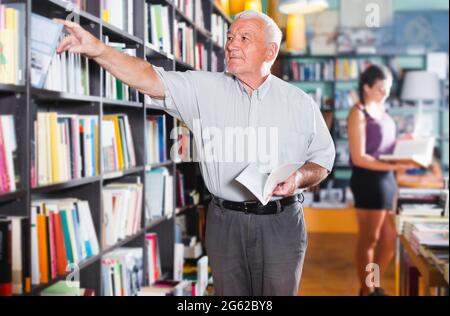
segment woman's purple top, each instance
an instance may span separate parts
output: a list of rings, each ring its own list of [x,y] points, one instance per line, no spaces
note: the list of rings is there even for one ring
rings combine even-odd
[[[386,113],[384,115],[381,119],[376,119],[370,116],[367,112],[365,108],[356,107],[365,114],[366,122],[366,154],[378,159],[380,155],[388,154],[392,154],[394,150],[396,142],[396,125],[394,121],[390,115]]]

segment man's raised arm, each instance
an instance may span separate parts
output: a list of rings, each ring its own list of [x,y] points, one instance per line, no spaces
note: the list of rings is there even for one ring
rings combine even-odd
[[[163,99],[165,95],[164,90],[164,86],[161,80],[151,64],[141,59],[124,54],[107,45],[77,24],[69,21],[61,20],[56,20],[63,24],[70,35],[61,42],[57,50],[57,54],[66,51],[81,54],[97,62],[103,68],[111,73],[115,77],[131,87],[136,89],[142,93],[158,99]]]

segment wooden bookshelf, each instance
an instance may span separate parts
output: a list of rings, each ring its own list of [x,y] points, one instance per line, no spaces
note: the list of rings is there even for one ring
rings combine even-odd
[[[103,98],[103,86],[104,74],[98,65],[90,60],[89,67],[89,87],[90,95],[80,95],[33,88],[29,79],[24,86],[19,86],[0,84],[0,114],[12,114],[15,118],[20,178],[16,192],[0,193],[0,216],[31,216],[31,202],[36,199],[55,199],[71,197],[88,201],[97,236],[101,244],[102,228],[102,189],[104,185],[132,176],[139,176],[144,186],[146,172],[152,168],[167,167],[174,176],[177,166],[172,160],[147,165],[145,146],[147,139],[144,122],[148,115],[161,114],[161,111],[154,110],[145,105],[144,96],[140,94],[138,101],[122,101]],[[31,187],[31,143],[34,138],[34,123],[37,111],[54,112],[70,114],[97,115],[100,123],[103,115],[123,113],[128,115],[136,153],[136,167],[121,171],[106,173],[101,171],[97,176],[84,178],[37,187]],[[175,59],[172,53],[163,52],[144,38],[145,30],[144,4],[162,4],[168,6],[172,24],[174,18],[188,22],[193,27],[195,36],[194,41],[201,40],[205,45],[209,61],[208,70],[212,70],[211,59],[213,48],[211,29],[211,14],[218,11],[212,1],[203,1],[205,28],[199,27],[174,6],[171,0],[134,0],[134,34],[130,34],[102,21],[101,0],[88,0],[85,11],[75,11],[75,16],[83,27],[98,38],[107,35],[111,42],[125,43],[127,47],[136,48],[137,57],[145,59],[156,66],[163,67],[167,70],[193,70],[192,66]],[[141,210],[142,217],[141,229],[136,233],[105,249],[100,249],[100,253],[85,260],[79,264],[81,287],[94,289],[97,296],[102,294],[101,259],[107,253],[122,246],[143,247],[145,259],[145,232],[157,232],[163,273],[170,278],[173,272],[173,258],[175,231],[175,209],[172,216],[166,216],[150,222],[146,221],[144,201]],[[49,18],[66,18],[70,12],[66,11],[67,3],[61,0],[21,0],[17,1],[26,5],[26,45],[26,78],[30,79],[31,59],[31,14],[36,13]],[[64,280],[68,274],[51,280],[46,284],[33,285],[30,295],[39,295],[42,290],[60,280]],[[175,119],[167,115],[167,130],[175,125]],[[189,168],[196,170],[192,173],[197,175],[197,164],[191,164]],[[176,205],[176,181],[174,181],[174,208]],[[214,47],[215,51],[223,53],[223,48]],[[101,137],[97,148],[101,153]],[[166,138],[168,151],[171,142]],[[174,29],[170,27],[172,42]],[[147,269],[144,264],[144,276]]]

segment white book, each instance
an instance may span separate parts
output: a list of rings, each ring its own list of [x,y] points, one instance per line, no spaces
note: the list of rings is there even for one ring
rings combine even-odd
[[[32,202],[30,219],[31,229],[30,234],[31,232],[31,283],[34,285],[39,285],[40,283],[39,257],[38,235],[37,230],[37,206],[36,202]]]
[[[39,112],[37,114],[36,132],[35,136],[36,142],[36,152],[35,154],[37,158],[37,164],[36,166],[37,170],[37,174],[38,180],[37,181],[38,185],[46,185],[48,182],[47,176],[47,172],[46,147],[45,149],[46,142],[45,113]]]
[[[203,296],[205,292],[208,285],[208,256],[204,256],[198,260],[197,263],[197,277],[196,292],[196,296]]]
[[[183,275],[184,255],[184,244],[182,243],[175,243],[174,250],[174,263],[173,280],[178,281],[182,281],[183,279]]]
[[[81,213],[81,219],[84,226],[86,230],[90,243],[92,251],[94,255],[98,254],[100,251],[100,249],[97,235],[93,221],[88,201],[81,201],[79,202]]]
[[[235,180],[239,182],[243,185],[265,206],[271,198],[272,193],[277,185],[288,179],[293,173],[301,167],[305,163],[290,163],[278,167],[272,170],[270,174],[262,173],[255,164],[249,164],[239,175]]]
[[[132,167],[136,166],[136,158],[133,139],[129,122],[127,114],[126,116],[125,114],[124,119],[126,135],[126,141],[128,150],[130,157],[130,166]]]
[[[102,120],[101,125],[102,123],[102,134],[101,132],[102,141],[103,165],[104,171],[108,172],[113,171],[118,169],[118,154],[116,146],[114,125],[113,121],[106,120]],[[110,155],[112,149],[113,151],[112,155]]]
[[[163,35],[162,39],[163,41],[163,51],[167,53],[171,53],[171,45],[170,43],[171,39],[169,25],[169,11],[168,7],[162,5],[161,10],[162,33]]]
[[[112,237],[112,227],[113,227],[112,223],[113,215],[112,200],[112,196],[111,191],[103,189],[102,192],[102,214],[103,212],[102,221],[102,243],[103,247],[110,246],[113,242],[111,241]]]
[[[135,223],[134,228],[134,232],[136,232],[140,229],[141,225],[142,215],[142,210],[143,192],[143,186],[140,182],[140,184],[138,184],[138,188],[137,207],[137,214]]]
[[[433,152],[435,144],[435,139],[431,137],[429,138],[421,138],[410,140],[402,140],[398,141],[393,154],[389,155],[382,155],[379,157],[381,160],[398,162],[415,163],[425,168],[430,166],[432,162],[433,158]]]
[[[127,14],[128,22],[128,33],[133,35],[134,33],[134,24],[133,26],[134,20],[134,9],[133,0],[127,0],[128,2],[128,10]]]
[[[170,175],[166,175],[165,178],[164,199],[164,215],[168,217],[169,218],[173,215],[174,211],[173,198],[173,177]]]
[[[24,289],[22,281],[23,273],[22,261],[23,251],[26,251],[26,249],[22,249],[22,217],[8,217],[11,221],[12,225],[12,278],[13,294],[22,294]]]

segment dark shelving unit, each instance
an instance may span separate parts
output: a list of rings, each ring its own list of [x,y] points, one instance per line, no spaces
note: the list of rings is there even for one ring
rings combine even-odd
[[[20,0],[15,2],[26,4],[26,46],[21,49],[26,49],[26,84],[22,86],[0,84],[0,115],[14,115],[18,148],[18,155],[20,180],[16,192],[0,193],[0,216],[24,216],[30,218],[32,201],[43,199],[75,198],[88,201],[97,235],[100,245],[102,233],[102,189],[104,185],[138,175],[145,186],[145,172],[153,168],[167,167],[175,179],[176,169],[182,166],[170,160],[154,164],[146,164],[146,147],[145,118],[149,115],[161,115],[161,111],[151,109],[144,103],[144,96],[140,94],[138,101],[126,101],[112,100],[104,98],[103,89],[104,73],[94,61],[89,61],[89,96],[32,88],[30,79],[31,59],[31,14],[36,13],[49,18],[66,19],[69,14],[84,28],[98,38],[108,35],[111,42],[121,42],[132,48],[136,48],[137,56],[167,70],[195,70],[192,66],[175,59],[173,54],[163,52],[144,38],[145,28],[144,3],[161,4],[169,7],[170,24],[175,19],[188,22],[195,31],[194,41],[198,40],[205,44],[209,60],[208,71],[212,69],[211,56],[213,51],[222,55],[224,49],[213,43],[211,32],[211,13],[221,14],[227,21],[231,22],[211,0],[202,1],[206,29],[199,27],[179,10],[169,0],[134,0],[134,34],[129,34],[101,20],[101,0],[88,0],[84,11],[68,11],[70,5],[61,0]],[[136,166],[126,170],[104,174],[101,167],[99,175],[37,187],[31,187],[31,169],[32,141],[34,137],[34,122],[39,111],[72,114],[97,115],[100,123],[103,115],[123,113],[128,115],[136,153]],[[172,217],[165,216],[147,223],[145,217],[145,203],[142,203],[142,218],[141,229],[134,235],[128,237],[90,257],[79,264],[81,287],[94,289],[97,296],[102,294],[101,259],[107,253],[122,246],[143,247],[146,259],[145,238],[146,232],[157,232],[163,275],[169,278],[173,275],[173,257],[175,238],[175,210]],[[199,170],[197,164],[182,164],[189,182],[197,181]],[[47,287],[61,280],[65,280],[69,273],[51,280],[46,284],[33,285],[30,295],[38,295]],[[176,123],[175,119],[167,115],[167,134]],[[176,205],[176,182],[174,180],[174,208]],[[101,154],[101,136],[97,148]],[[168,152],[172,142],[167,138]],[[174,40],[173,25],[169,29]],[[148,272],[144,264],[144,276]],[[28,252],[31,259],[31,246]]]

